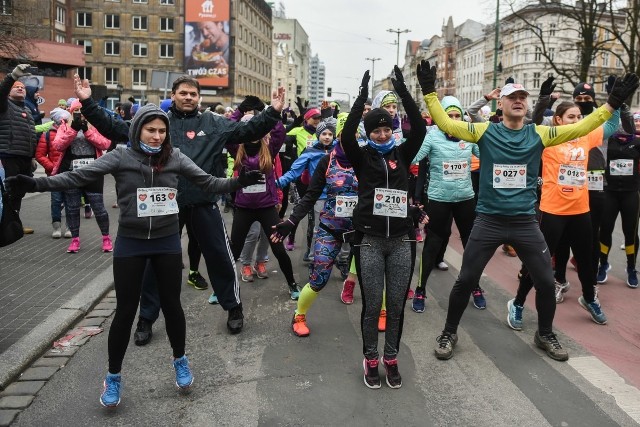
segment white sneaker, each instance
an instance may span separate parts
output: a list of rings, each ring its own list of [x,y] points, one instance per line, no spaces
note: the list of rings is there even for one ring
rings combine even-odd
[[[442,271],[447,271],[449,267],[444,261],[440,261],[442,262],[438,263],[437,268]]]
[[[72,236],[72,234],[68,227],[66,227],[65,230],[64,234],[64,238],[71,238]]]
[[[54,222],[52,223],[53,231],[51,237],[55,239],[58,239],[62,237],[61,224],[60,222]]]
[[[568,291],[570,287],[570,283],[569,282],[561,283],[557,281],[555,281],[555,299],[557,304],[562,303],[564,299],[564,295],[562,295]]]

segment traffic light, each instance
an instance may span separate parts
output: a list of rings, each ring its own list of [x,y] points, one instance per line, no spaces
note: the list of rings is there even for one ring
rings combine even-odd
[[[328,88],[327,89],[327,97],[331,97],[332,95],[332,88],[330,87]]]
[[[302,87],[301,85],[297,85],[296,88],[296,95],[300,96],[302,93]]]

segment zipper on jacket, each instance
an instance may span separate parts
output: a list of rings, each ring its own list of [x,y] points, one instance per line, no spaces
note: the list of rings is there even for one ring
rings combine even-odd
[[[385,171],[386,179],[386,188],[389,189],[389,184],[388,169],[387,167],[385,157],[381,156]],[[389,238],[390,232],[390,225],[389,216],[386,216],[386,237]]]
[[[153,187],[154,179],[154,170],[150,163],[151,163],[151,159],[149,156],[149,164],[151,171],[151,187]],[[152,216],[150,216],[149,219],[149,226],[148,235],[147,239],[150,239],[152,223]]]

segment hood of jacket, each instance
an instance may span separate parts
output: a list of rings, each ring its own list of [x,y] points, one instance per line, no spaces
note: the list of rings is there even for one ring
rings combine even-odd
[[[166,137],[163,144],[170,144],[169,119],[166,113],[154,104],[149,103],[143,106],[138,110],[131,122],[129,129],[129,139],[132,149],[138,152],[142,152],[140,145],[140,135],[143,124],[155,118],[159,118],[164,121],[164,122],[167,127]]]
[[[462,107],[461,103],[456,97],[452,96],[446,96],[442,98],[441,102],[442,108],[446,111],[451,108],[455,108],[460,111],[462,117],[463,115],[464,117],[464,110]]]

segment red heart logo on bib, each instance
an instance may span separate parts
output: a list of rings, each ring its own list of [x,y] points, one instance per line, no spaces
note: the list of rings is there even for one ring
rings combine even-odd
[[[341,200],[337,200],[337,204],[340,205],[344,204],[343,203],[343,201]]]
[[[378,194],[377,193],[376,198],[378,201],[382,200],[383,196],[382,194]]]
[[[168,196],[170,200],[173,200],[175,196],[175,193],[169,193]]]
[[[447,165],[446,163],[444,166],[444,169],[448,169],[449,167],[448,163]]]
[[[525,174],[525,170],[521,170],[519,171],[520,175],[524,175]]]
[[[187,133],[186,131],[186,135],[189,139],[193,139],[194,138],[196,134],[195,131],[188,131]]]
[[[560,173],[564,174],[566,170],[567,169],[560,169]]]
[[[499,175],[501,174],[501,170],[497,169],[496,169],[494,173],[496,174],[494,175]]]
[[[405,203],[407,199],[405,198],[407,197],[402,197],[402,203]]]
[[[139,195],[140,202],[141,201],[145,202],[144,201],[146,200],[147,196],[146,194],[143,194]]]
[[[388,162],[390,167],[395,170],[397,166],[397,165],[396,161],[391,161],[391,160]]]
[[[584,172],[580,172],[580,176],[582,177],[586,174]]]

